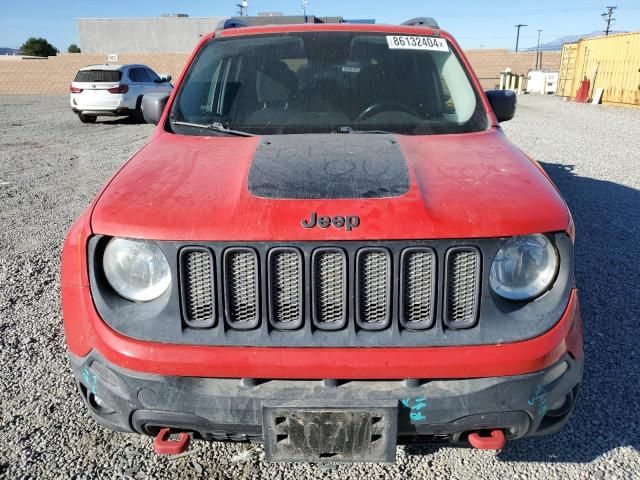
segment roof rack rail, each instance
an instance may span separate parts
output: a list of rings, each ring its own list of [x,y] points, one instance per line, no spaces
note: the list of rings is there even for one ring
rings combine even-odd
[[[401,25],[414,26],[420,26],[427,27],[435,29],[439,29],[440,28],[437,22],[434,18],[430,17],[418,17],[406,21]]]
[[[224,22],[223,29],[238,28],[247,27],[250,25],[242,20],[235,18],[231,18],[229,19],[228,19]]]

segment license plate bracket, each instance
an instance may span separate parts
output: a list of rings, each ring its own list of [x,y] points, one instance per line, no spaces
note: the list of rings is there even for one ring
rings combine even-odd
[[[291,405],[263,405],[263,431],[266,462],[394,462],[397,436],[397,404],[392,406],[388,404],[383,406],[375,405],[352,407],[319,406],[315,407]]]

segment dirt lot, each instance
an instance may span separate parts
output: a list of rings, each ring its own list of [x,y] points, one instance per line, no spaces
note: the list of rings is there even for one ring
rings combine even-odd
[[[555,436],[514,442],[499,454],[463,449],[441,448],[400,448],[394,465],[364,465],[329,467],[310,465],[267,465],[260,461],[261,448],[245,445],[196,443],[187,456],[171,459],[155,457],[148,437],[113,433],[97,426],[89,417],[75,390],[65,353],[59,297],[59,255],[65,232],[106,179],[148,136],[153,127],[114,120],[83,126],[71,112],[66,97],[0,97],[0,478],[185,478],[199,476],[213,478],[399,478],[622,479],[640,478],[640,377],[640,343],[637,338],[640,325],[640,110],[575,105],[554,98],[522,97],[516,119],[504,125],[509,138],[543,164],[571,206],[577,226],[577,269],[585,331],[586,364],[585,381],[575,414],[567,428]]]

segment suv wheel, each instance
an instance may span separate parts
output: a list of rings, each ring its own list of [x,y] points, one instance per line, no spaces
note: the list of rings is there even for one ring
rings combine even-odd
[[[141,123],[145,123],[144,118],[144,116],[142,110],[142,96],[139,96],[136,103],[136,108],[131,117],[135,122]]]
[[[95,123],[95,122],[97,118],[96,116],[91,116],[85,115],[81,113],[78,113],[78,116],[81,122],[84,123]]]

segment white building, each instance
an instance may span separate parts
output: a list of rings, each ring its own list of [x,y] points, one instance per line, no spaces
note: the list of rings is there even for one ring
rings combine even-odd
[[[191,52],[197,43],[203,35],[222,27],[229,17],[191,17],[179,15],[168,15],[154,18],[81,18],[77,19],[80,47],[83,53],[176,53]]]

